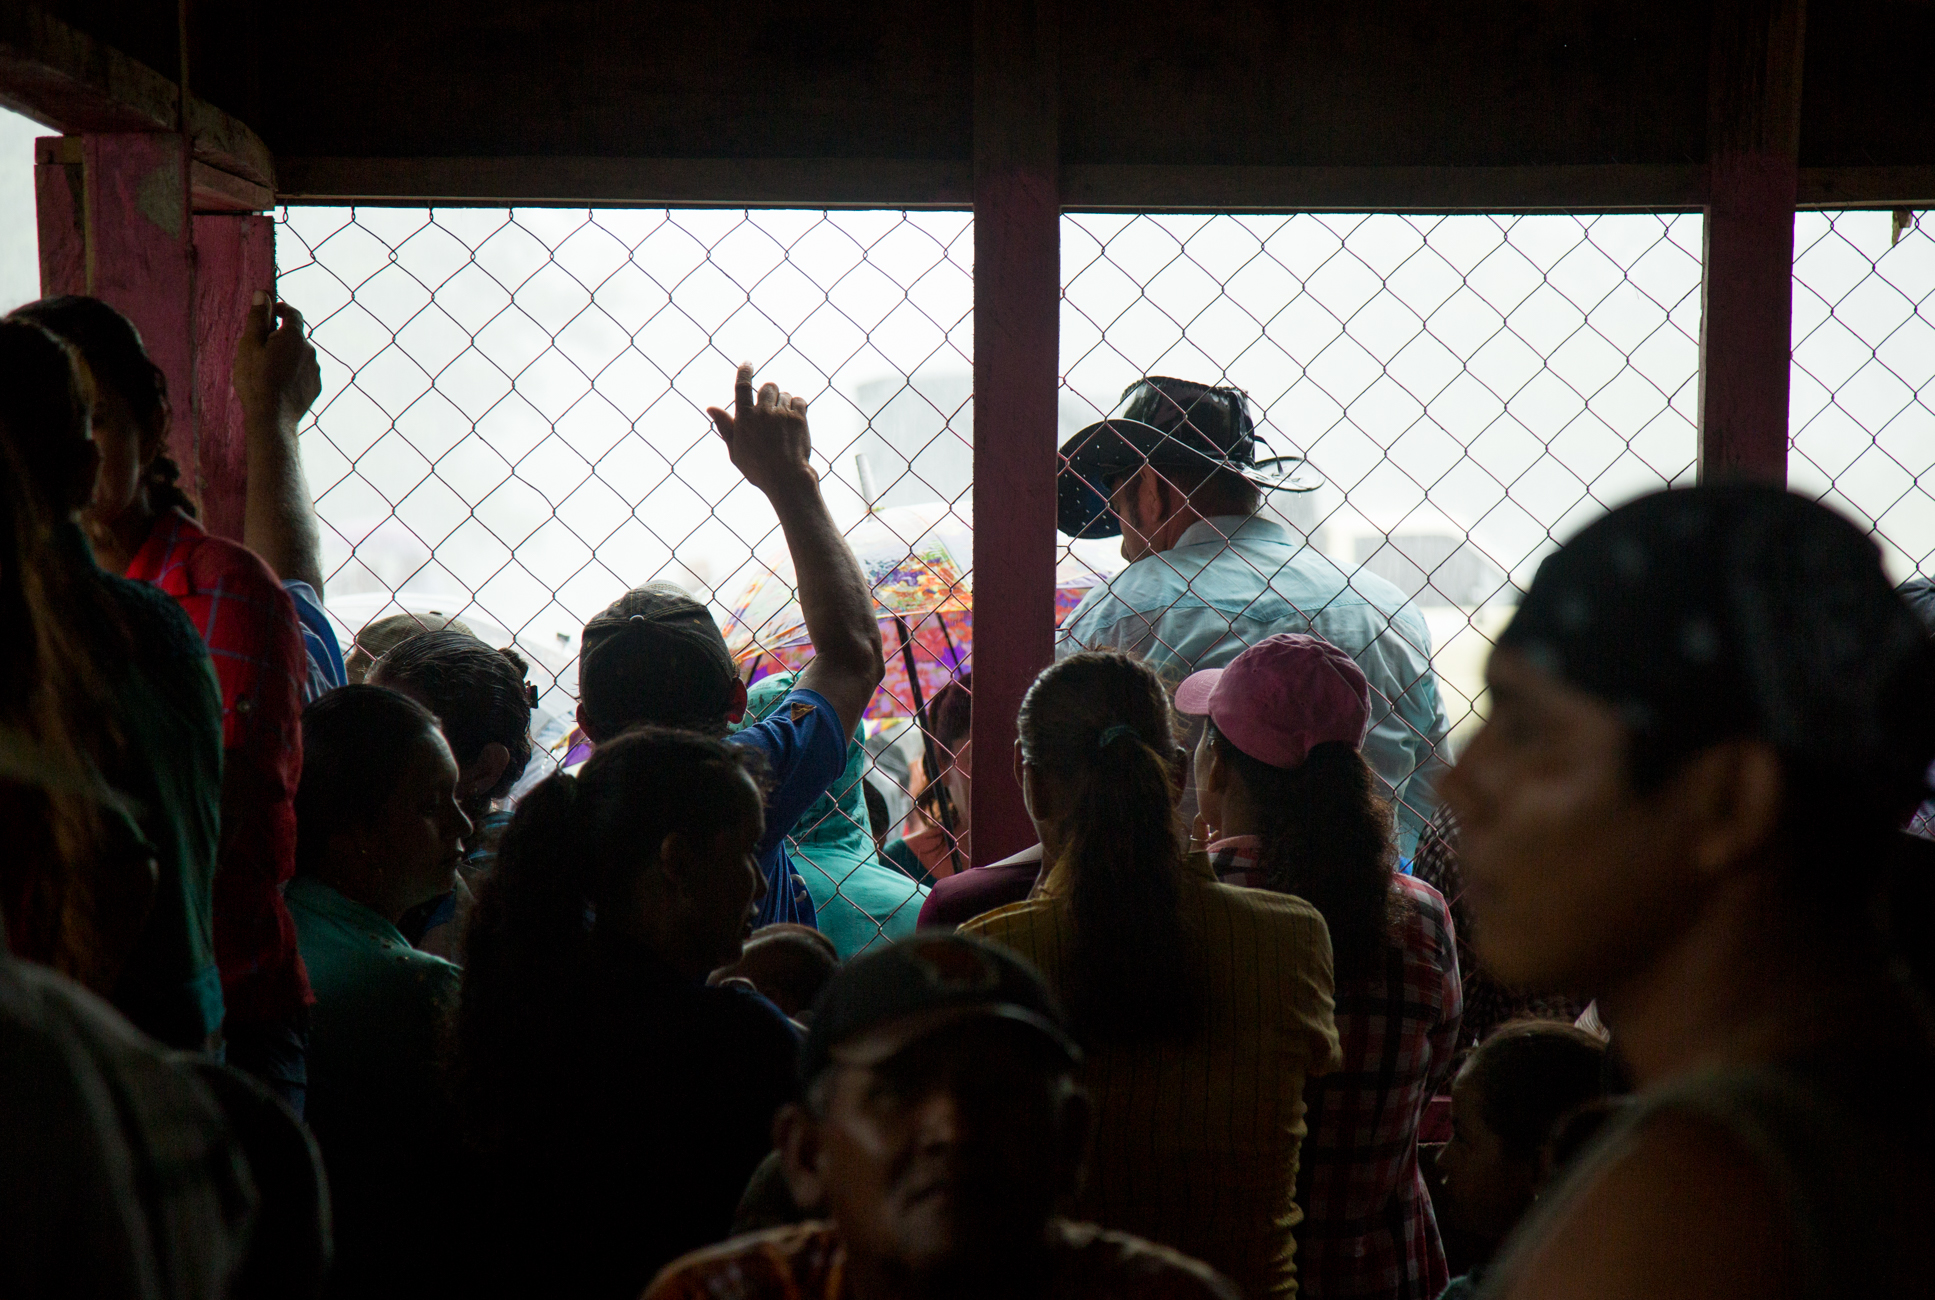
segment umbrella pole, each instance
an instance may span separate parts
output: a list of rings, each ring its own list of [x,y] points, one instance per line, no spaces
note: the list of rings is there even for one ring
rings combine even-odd
[[[945,786],[940,780],[936,746],[930,727],[911,643],[911,634],[905,617],[897,613],[893,616],[900,638],[900,649],[908,679],[916,723],[921,733],[925,767],[928,774],[930,787],[936,793],[936,805],[941,825],[948,842],[950,862],[953,872],[959,872],[958,847],[955,840],[952,810]]]

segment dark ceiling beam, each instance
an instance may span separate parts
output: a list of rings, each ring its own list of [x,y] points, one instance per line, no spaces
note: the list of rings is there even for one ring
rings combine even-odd
[[[272,191],[276,177],[274,159],[266,144],[246,125],[192,93],[184,97],[176,81],[57,18],[31,0],[8,0],[0,6],[0,104],[66,134],[187,131],[197,161],[242,181]]]
[[[295,203],[504,203],[509,204],[968,208],[972,199],[970,161],[887,159],[337,158],[279,159],[279,201]],[[1064,164],[1060,170],[1062,206],[1070,210],[1197,212],[1240,211],[1510,212],[1553,211],[1698,210],[1707,202],[1707,168],[1698,164],[1487,167],[1314,167]],[[1799,207],[1935,207],[1935,166],[1801,168]]]

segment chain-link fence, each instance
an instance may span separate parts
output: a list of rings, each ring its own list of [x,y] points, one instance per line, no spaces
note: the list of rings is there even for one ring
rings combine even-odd
[[[703,409],[730,403],[735,364],[751,359],[760,376],[808,399],[824,493],[880,594],[890,671],[870,711],[864,783],[845,782],[800,824],[795,853],[823,924],[849,952],[887,927],[910,929],[921,898],[910,880],[875,861],[875,829],[906,823],[927,759],[908,718],[969,661],[971,225],[961,213],[289,208],[278,214],[279,291],[307,314],[323,362],[324,390],[303,440],[304,462],[324,527],[327,604],[346,640],[380,617],[453,615],[493,644],[515,644],[532,666],[540,692],[539,747],[526,784],[587,749],[573,729],[577,639],[584,624],[629,587],[669,580],[712,606],[761,703],[777,703],[756,681],[801,664],[808,652],[783,541],[769,505],[734,470]]]
[[[1063,367],[1067,389],[1087,410],[1107,411],[1136,376],[1154,373],[1246,390],[1270,453],[1306,457],[1315,491],[1265,494],[1265,514],[1282,534],[1235,543],[1244,561],[1218,560],[1202,570],[1149,559],[1136,601],[1175,610],[1155,627],[1140,619],[1108,628],[1119,608],[1074,629],[1082,638],[1125,640],[1179,670],[1227,658],[1259,611],[1278,620],[1287,606],[1351,649],[1381,637],[1373,685],[1396,709],[1374,730],[1366,755],[1402,793],[1401,819],[1412,833],[1432,809],[1428,770],[1479,717],[1484,658],[1541,556],[1606,506],[1694,475],[1701,225],[1698,215],[1300,216],[1072,216],[1064,221]],[[1434,668],[1437,700],[1419,678]]]
[[[1896,580],[1935,574],[1935,222],[1909,211],[1801,212],[1796,219],[1789,479],[1793,489],[1817,496],[1870,527]]]
[[[880,592],[891,675],[870,713],[867,770],[893,836],[910,825],[923,852],[899,860],[947,870],[949,838],[909,806],[948,751],[927,762],[909,716],[971,663],[971,222],[958,213],[292,208],[279,214],[282,293],[307,311],[324,357],[325,391],[303,451],[326,531],[329,606],[348,634],[387,612],[457,614],[488,639],[514,641],[536,665],[553,760],[569,754],[577,637],[584,621],[630,585],[668,578],[712,605],[750,677],[801,663],[805,651],[784,550],[769,509],[729,466],[702,408],[726,399],[737,360],[808,398],[828,498]],[[1247,560],[1253,589],[1275,584],[1333,635],[1381,637],[1391,737],[1425,776],[1403,788],[1410,829],[1430,813],[1429,770],[1480,716],[1484,657],[1543,553],[1606,506],[1694,475],[1701,225],[1698,215],[1398,216],[1068,215],[1063,221],[1062,436],[1114,409],[1130,381],[1155,373],[1246,390],[1271,453],[1305,457],[1311,492],[1266,494],[1264,517],[1288,549]],[[1923,477],[1930,461],[1930,235],[1911,226],[1894,241],[1889,213],[1801,216],[1796,275],[1795,481],[1872,523],[1903,574],[1928,564],[1935,538]],[[1201,661],[1207,622],[1259,617],[1262,605],[1160,560],[1193,629],[1159,628],[1137,646],[1178,668]],[[1114,540],[1063,543],[1056,605],[1066,633],[1097,639],[1068,618],[1092,588],[1116,580],[1127,564]],[[835,854],[815,899],[858,900],[862,932],[896,914]],[[817,839],[873,839],[851,798],[803,837],[809,862]],[[1353,603],[1378,616],[1351,628],[1331,617]]]

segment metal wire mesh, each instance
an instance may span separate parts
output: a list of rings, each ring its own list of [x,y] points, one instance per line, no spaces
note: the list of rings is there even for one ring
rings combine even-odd
[[[1606,506],[1669,483],[1690,481],[1694,470],[1701,220],[1697,215],[1299,216],[1072,215],[1064,220],[1063,366],[1067,391],[1090,412],[1108,412],[1136,376],[1154,373],[1246,389],[1271,452],[1304,456],[1324,482],[1315,492],[1266,494],[1265,513],[1308,549],[1285,564],[1281,549],[1229,589],[1216,573],[1171,573],[1162,586],[1176,613],[1137,645],[1178,671],[1219,661],[1266,628],[1240,626],[1263,582],[1293,593],[1301,616],[1270,630],[1330,629],[1349,606],[1373,605],[1374,634],[1394,643],[1372,685],[1401,706],[1389,726],[1416,739],[1409,764],[1447,756],[1481,712],[1483,659],[1542,555]],[[1401,819],[1413,833],[1432,808],[1426,781],[1405,786]],[[1413,688],[1426,661],[1434,671],[1445,720],[1433,724]],[[1236,632],[1218,645],[1202,625],[1220,620]],[[1387,780],[1402,781],[1414,768],[1396,771],[1371,756]],[[1084,541],[1070,551],[1093,554],[1110,544]],[[1423,623],[1389,615],[1408,603]]]
[[[898,825],[921,778],[902,717],[971,659],[970,583],[971,225],[965,213],[291,208],[279,214],[282,292],[311,316],[326,382],[303,452],[326,531],[329,605],[349,633],[384,612],[442,610],[523,648],[537,667],[553,737],[567,727],[575,695],[575,640],[582,623],[628,586],[668,577],[711,603],[754,674],[801,662],[801,635],[783,605],[790,576],[770,510],[732,471],[702,412],[725,397],[738,359],[812,400],[816,450],[831,502],[880,589],[923,584],[951,611],[912,619],[908,676],[893,623],[884,624],[895,672],[876,703],[868,766]],[[1322,480],[1312,493],[1266,495],[1265,515],[1302,548],[1296,566],[1335,566],[1339,586],[1309,618],[1356,599],[1378,609],[1394,667],[1377,684],[1394,700],[1432,680],[1442,719],[1400,708],[1392,727],[1410,729],[1420,773],[1449,756],[1482,712],[1484,657],[1544,553],[1608,505],[1694,475],[1701,225],[1698,215],[1401,216],[1068,215],[1063,221],[1062,436],[1114,409],[1126,384],[1152,372],[1246,389],[1272,453],[1304,456]],[[1797,223],[1793,480],[1873,527],[1899,575],[1928,570],[1935,548],[1928,473],[1935,451],[1929,305],[1935,289],[1935,237],[1882,213],[1803,214]],[[1126,567],[1113,540],[1063,544],[1058,618]],[[1237,640],[1259,634],[1199,577],[1174,575],[1181,605],[1211,609]],[[1185,669],[1199,651],[1160,629],[1138,647]],[[1430,814],[1428,779],[1404,787],[1408,830]]]
[[[1798,213],[1794,277],[1789,484],[1841,510],[1870,528],[1896,580],[1935,574],[1935,231],[1925,215],[1879,211]]]
[[[519,646],[541,691],[540,748],[525,783],[571,755],[577,638],[584,623],[629,587],[670,580],[711,605],[752,677],[799,664],[806,655],[783,542],[769,506],[732,468],[703,408],[729,404],[736,362],[808,399],[824,491],[879,589],[926,583],[929,606],[945,610],[969,563],[970,219],[963,213],[284,208],[277,226],[280,293],[307,313],[323,365],[324,389],[301,447],[324,532],[328,607],[348,638],[378,616],[453,614],[490,642]],[[860,840],[870,861],[875,841],[857,786],[807,814],[794,849],[823,920],[849,951],[881,930],[910,928],[922,897],[905,878],[828,842]],[[921,783],[905,718],[965,662],[972,635],[959,616],[916,609],[906,621],[911,643],[872,707],[867,767],[896,821]]]

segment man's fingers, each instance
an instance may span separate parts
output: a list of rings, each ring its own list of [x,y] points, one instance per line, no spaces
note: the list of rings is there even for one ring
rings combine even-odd
[[[753,383],[754,370],[751,362],[742,362],[738,367],[735,385],[735,414],[743,418],[754,408],[754,398]]]
[[[761,386],[758,396],[758,403],[760,408],[768,410],[776,409],[779,401],[779,392],[777,385],[770,382]]]
[[[304,318],[298,309],[288,303],[277,301],[274,306],[274,314],[283,327],[292,328],[297,337],[301,337],[304,330]]]
[[[733,422],[733,418],[720,408],[714,407],[708,407],[706,413],[711,419],[719,435],[730,444]]]
[[[272,305],[268,295],[262,291],[257,291],[254,295],[248,311],[246,333],[258,339],[266,338],[273,328],[272,315]]]
[[[805,398],[798,396],[793,396],[790,401],[790,407],[795,413],[805,416],[807,409],[807,402]]]

